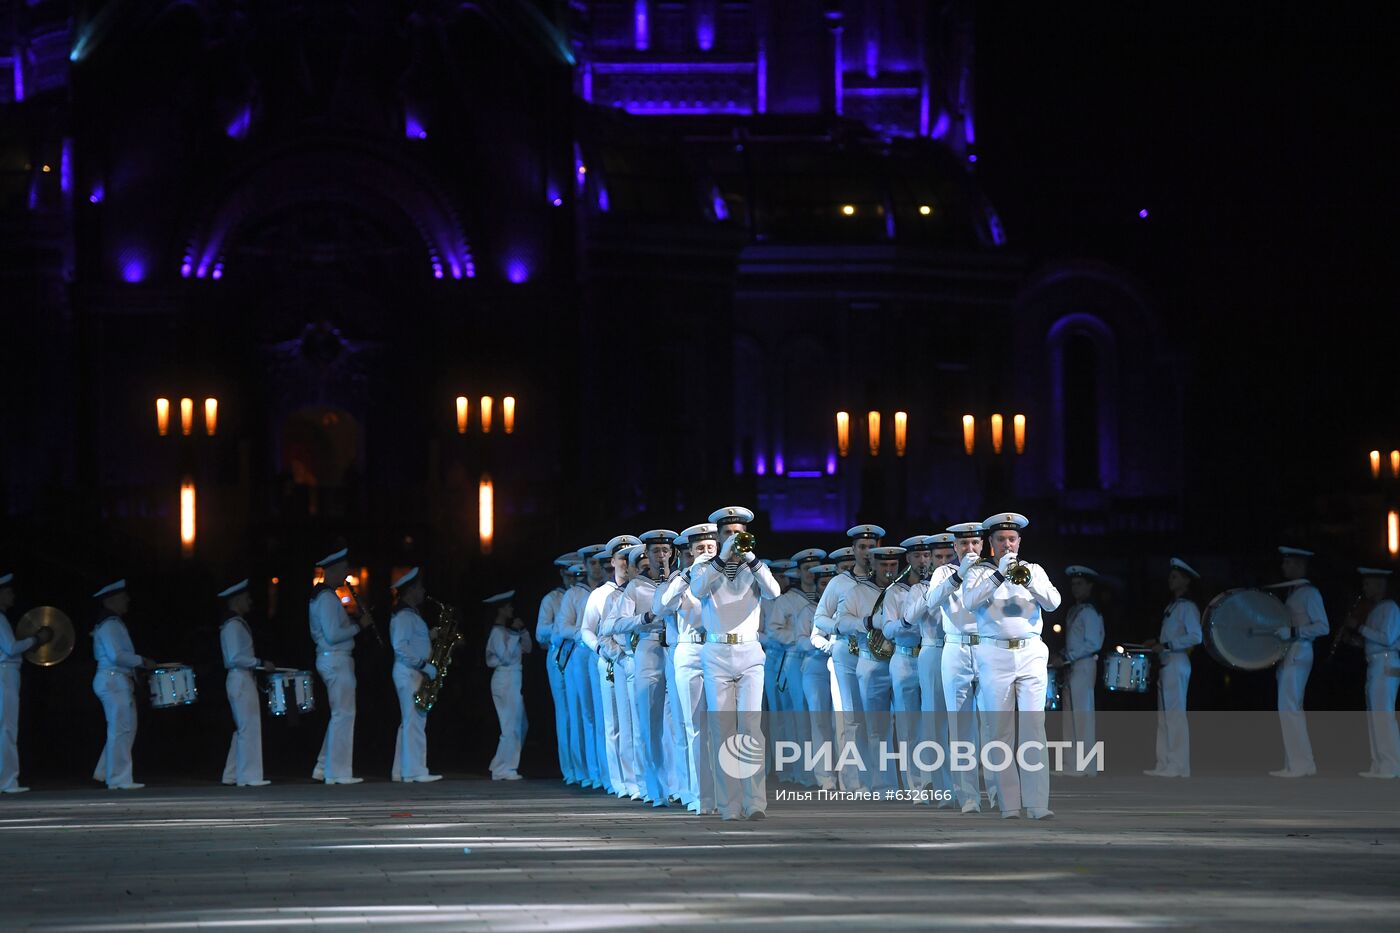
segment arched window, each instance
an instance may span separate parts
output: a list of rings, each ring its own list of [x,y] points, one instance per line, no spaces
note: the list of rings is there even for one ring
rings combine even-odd
[[[1050,471],[1057,489],[1071,491],[1108,490],[1118,482],[1117,351],[1115,335],[1099,317],[1081,312],[1061,317],[1048,331],[1047,345],[1050,361],[1052,444]]]

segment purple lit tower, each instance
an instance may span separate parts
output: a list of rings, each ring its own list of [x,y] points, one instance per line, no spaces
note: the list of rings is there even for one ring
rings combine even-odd
[[[476,484],[484,472],[496,478],[496,557],[541,553],[617,519],[674,525],[729,500],[756,502],[777,535],[837,532],[857,516],[930,528],[1012,501],[1066,535],[1175,528],[1181,479],[1180,366],[1169,353],[1149,295],[1118,269],[1017,242],[977,183],[972,3],[909,0],[481,3],[166,2],[132,15],[125,4],[0,1],[0,100],[5,253],[30,258],[7,269],[18,295],[12,375],[78,374],[5,417],[7,435],[45,438],[0,462],[0,495],[9,514],[117,527],[93,552],[136,540],[163,560],[171,554],[171,478],[191,474],[220,531],[200,551],[215,560],[256,532],[272,552],[359,522],[367,539],[401,542],[384,559],[476,560]],[[156,395],[220,397],[220,437],[179,450],[154,439],[149,408]],[[509,438],[456,434],[452,399],[516,395],[521,428]],[[836,411],[852,416],[849,455],[837,451]],[[1004,452],[990,453],[990,414],[1006,417]],[[907,452],[895,456],[894,412],[908,414]],[[1029,418],[1026,453],[1013,452],[1013,415]],[[878,457],[868,446],[867,411],[883,415]],[[978,449],[964,453],[962,415],[977,417]]]

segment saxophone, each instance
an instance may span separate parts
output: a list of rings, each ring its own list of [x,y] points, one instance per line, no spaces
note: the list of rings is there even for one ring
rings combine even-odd
[[[426,680],[414,694],[414,703],[416,708],[426,713],[435,705],[451,664],[453,652],[458,644],[463,640],[455,608],[430,597],[425,597],[423,607],[432,611],[436,619],[430,627],[437,629],[428,661],[437,669],[437,676],[432,680]]]

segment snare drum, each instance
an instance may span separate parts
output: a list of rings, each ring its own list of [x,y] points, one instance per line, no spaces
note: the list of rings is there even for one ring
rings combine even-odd
[[[1103,673],[1103,684],[1109,691],[1147,693],[1150,680],[1150,655],[1146,652],[1126,651],[1107,654],[1104,660]]]
[[[302,712],[315,710],[314,682],[312,671],[285,669],[279,669],[268,675],[266,688],[268,708],[271,715],[277,717],[285,716],[292,706]]]
[[[179,664],[167,664],[153,669],[149,676],[149,684],[152,708],[168,708],[176,706],[193,704],[198,698],[194,670],[188,666]]]
[[[1053,667],[1047,667],[1047,691],[1045,707],[1046,711],[1060,710],[1061,705],[1061,688],[1059,680],[1059,668]]]

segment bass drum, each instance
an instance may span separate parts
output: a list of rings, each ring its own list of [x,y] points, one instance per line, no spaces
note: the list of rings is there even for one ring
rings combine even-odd
[[[1277,663],[1284,655],[1287,645],[1271,632],[1289,624],[1288,612],[1278,598],[1261,589],[1238,588],[1222,592],[1209,603],[1203,616],[1204,639],[1208,652],[1223,665],[1239,670],[1250,671],[1267,669]]]

